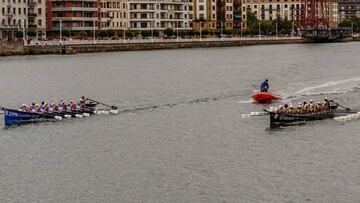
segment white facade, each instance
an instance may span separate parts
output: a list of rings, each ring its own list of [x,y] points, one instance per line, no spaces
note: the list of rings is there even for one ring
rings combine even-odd
[[[283,19],[298,21],[300,17],[301,7],[301,1],[299,0],[294,1],[290,2],[282,0],[277,2],[272,2],[266,1],[266,2],[254,0],[243,0],[242,8],[243,18],[246,21],[247,18],[246,13],[248,11],[254,12],[258,19],[263,20],[271,20],[275,19],[279,16],[282,20]]]
[[[0,39],[5,40],[10,40],[15,39],[15,32],[19,30],[22,31],[24,26],[28,29],[30,28],[36,30],[39,38],[45,38],[46,22],[46,0],[0,0]]]
[[[183,30],[192,28],[191,25],[193,12],[192,9],[192,0],[128,0],[128,25],[130,30],[149,30],[153,29],[160,30],[164,30],[168,28]]]
[[[101,3],[100,20],[101,18],[100,25],[100,29],[106,30],[107,29],[118,30],[127,29],[128,27],[128,21],[127,19],[128,15],[127,8],[128,4],[126,0],[102,0]]]

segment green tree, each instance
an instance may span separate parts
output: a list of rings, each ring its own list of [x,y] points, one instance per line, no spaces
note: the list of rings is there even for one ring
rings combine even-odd
[[[27,32],[27,36],[31,37],[35,37],[37,33],[36,32],[34,29],[29,29]]]
[[[23,32],[21,31],[16,31],[15,33],[15,37],[18,38],[23,38]]]
[[[173,29],[169,28],[168,28],[164,30],[164,34],[168,37],[173,36]]]
[[[202,30],[202,35],[203,37],[207,37],[209,35],[209,31],[207,30]]]
[[[62,36],[69,37],[71,33],[70,32],[69,30],[65,29],[66,30],[62,30]]]
[[[108,37],[108,32],[105,30],[100,30],[98,33],[98,37],[103,38]]]
[[[152,34],[151,30],[143,30],[142,32],[141,30],[141,34],[143,37],[147,37],[151,36],[151,32]]]
[[[108,30],[107,31],[108,37],[112,37],[115,36],[115,31],[111,29],[110,29]]]
[[[128,30],[125,31],[125,36],[128,37],[134,37],[134,33],[132,31]]]
[[[261,32],[266,35],[272,32],[273,28],[272,22],[268,20],[263,20],[260,22],[261,26]]]
[[[81,39],[85,39],[88,35],[88,33],[84,31],[80,31],[82,32],[78,32],[80,33],[78,34]]]

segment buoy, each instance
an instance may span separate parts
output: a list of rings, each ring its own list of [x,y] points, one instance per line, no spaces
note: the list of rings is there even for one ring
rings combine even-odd
[[[113,110],[115,109],[109,111],[111,112],[109,113],[114,114],[118,114],[118,110]]]
[[[82,115],[85,117],[89,117],[91,115],[88,113],[83,113]]]
[[[83,118],[83,116],[79,114],[76,114],[75,117],[79,118]]]

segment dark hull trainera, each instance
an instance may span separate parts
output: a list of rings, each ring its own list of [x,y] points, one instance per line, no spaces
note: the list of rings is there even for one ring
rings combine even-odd
[[[350,112],[352,111],[333,109],[329,110],[327,110],[320,112],[313,113],[297,114],[287,114],[281,113],[269,112],[270,118],[270,127],[275,127],[281,125],[285,125],[290,123],[299,122],[311,121],[337,117],[338,116],[346,115],[353,112]]]

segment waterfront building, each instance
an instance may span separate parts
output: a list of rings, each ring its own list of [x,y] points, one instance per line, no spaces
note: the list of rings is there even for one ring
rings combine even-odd
[[[128,21],[127,19],[128,15],[127,8],[128,2],[125,0],[101,0],[100,19],[100,29],[103,30],[120,30],[127,29],[128,27]]]
[[[360,17],[360,0],[339,0],[338,2],[340,21],[341,21],[345,19],[349,19],[353,17]]]
[[[299,24],[301,10],[302,6],[302,0],[243,0],[242,9],[242,13],[243,21],[246,22],[247,18],[247,11],[253,12],[259,20],[273,20],[278,18],[291,21],[295,24]],[[244,23],[244,27],[247,27],[246,23]]]
[[[304,1],[300,0],[243,0],[242,8],[243,14],[242,12],[243,21],[247,21],[247,11],[253,12],[259,20],[273,20],[279,18],[285,20],[292,21],[295,27],[299,27],[299,22],[301,18],[301,13],[304,12]],[[320,6],[318,6],[318,10],[323,9],[322,11],[318,11],[318,17],[327,19],[328,24],[330,28],[338,27],[338,4],[337,0],[330,0],[325,4],[327,8],[323,8]],[[304,15],[303,18],[307,18]],[[243,24],[246,26],[246,23]]]
[[[243,0],[233,0],[233,28],[236,29],[241,29],[243,27],[242,22],[243,24],[242,20],[241,9],[242,11],[241,2]]]
[[[329,5],[329,26],[330,28],[334,28],[338,27],[339,21],[340,20],[339,16],[340,12],[339,14],[339,9],[338,0],[330,0]]]
[[[218,0],[217,3],[216,9],[217,23],[217,29],[223,28],[226,29],[233,29],[233,0]]]
[[[193,9],[192,0],[128,0],[128,22],[129,29],[134,31],[151,30],[151,29],[158,30],[164,30],[168,28],[175,30],[188,30],[192,28]]]
[[[32,30],[36,32],[36,36],[41,39],[46,37],[46,24],[45,11],[46,0],[0,0],[0,39],[5,40],[11,40],[15,38],[16,31],[23,31],[23,27],[27,30]]]
[[[217,9],[216,11],[217,5],[216,0],[194,0],[193,5],[193,11],[194,15],[193,20],[193,29],[196,30],[200,30],[200,28],[203,30],[214,30],[218,27],[216,26],[217,20]]]
[[[64,32],[66,30],[71,32],[75,32],[84,31],[90,32],[94,30],[98,30],[99,21],[98,8],[97,6],[100,0],[48,0],[47,5],[47,30],[52,32],[58,34],[61,28]]]

